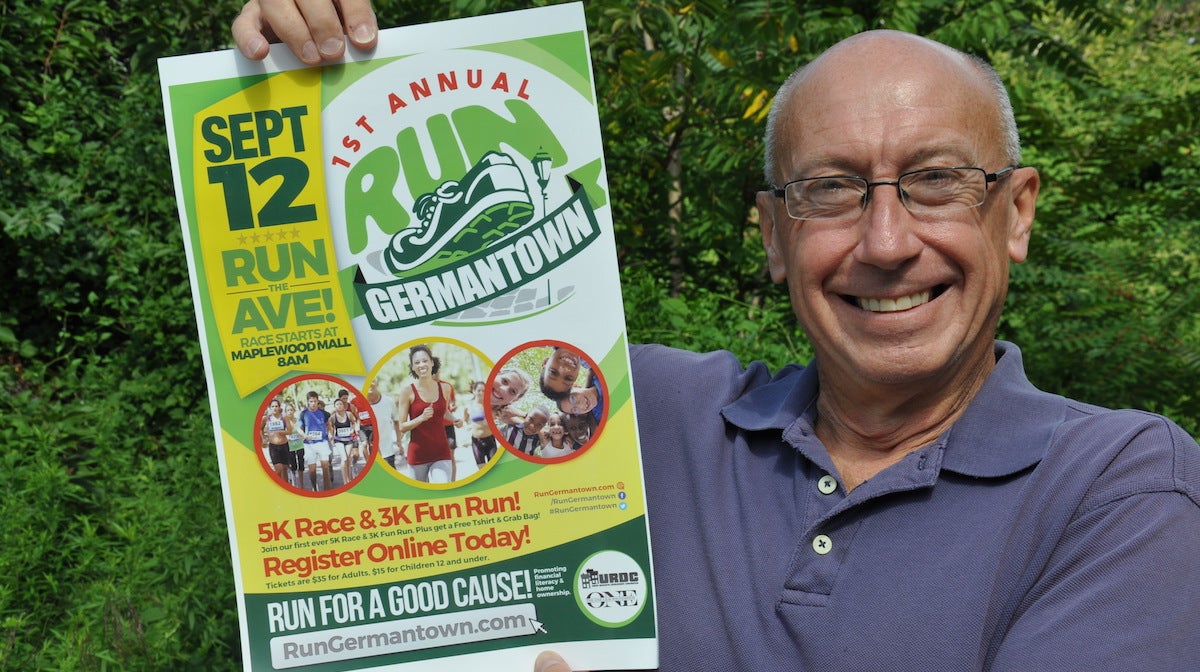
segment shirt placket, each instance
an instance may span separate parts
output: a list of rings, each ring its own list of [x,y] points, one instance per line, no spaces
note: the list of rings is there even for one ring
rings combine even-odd
[[[830,594],[840,569],[845,561],[858,526],[854,523],[847,525],[831,524],[833,516],[841,509],[846,498],[845,490],[834,474],[805,459],[804,476],[801,482],[802,491],[796,494],[805,500],[800,507],[804,514],[799,528],[802,532],[796,542],[781,598],[783,602],[806,604],[823,604]]]
[[[832,593],[838,577],[849,559],[854,540],[864,524],[863,518],[854,513],[871,500],[897,492],[932,486],[936,478],[937,468],[930,468],[928,457],[939,452],[940,443],[920,449],[859,486],[852,492],[847,492],[837,477],[827,453],[807,424],[803,421],[786,432],[784,438],[798,450],[799,490],[796,494],[802,516],[798,528],[801,532],[797,539],[781,596],[781,602],[810,605],[823,605]]]

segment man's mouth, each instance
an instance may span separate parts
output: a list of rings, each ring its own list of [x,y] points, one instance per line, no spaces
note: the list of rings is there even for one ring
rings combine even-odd
[[[850,297],[852,303],[863,310],[878,313],[888,313],[904,311],[914,308],[929,302],[932,298],[936,298],[944,291],[944,287],[941,286],[897,298]]]

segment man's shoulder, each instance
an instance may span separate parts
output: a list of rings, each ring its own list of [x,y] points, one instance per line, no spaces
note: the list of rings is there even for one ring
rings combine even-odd
[[[785,382],[800,373],[804,367],[793,364],[788,365],[773,374],[765,363],[756,360],[745,366],[732,352],[723,350],[704,352],[697,352],[654,344],[630,346],[631,371],[635,389],[639,395],[652,394],[657,398],[673,397],[690,402],[701,400],[723,406],[755,389],[776,382]]]
[[[631,359],[638,366],[645,368],[655,364],[671,365],[690,364],[712,366],[730,366],[739,369],[743,368],[740,362],[732,352],[725,350],[720,350],[705,352],[699,352],[658,344],[634,344],[629,347]]]
[[[1131,409],[1110,409],[1075,400],[1067,400],[1068,412],[1055,443],[1060,452],[1079,462],[1092,463],[1094,469],[1118,481],[1134,476],[1141,481],[1143,489],[1161,487],[1172,490],[1182,487],[1191,490],[1191,495],[1200,502],[1200,448],[1195,439],[1172,420],[1160,414]]]

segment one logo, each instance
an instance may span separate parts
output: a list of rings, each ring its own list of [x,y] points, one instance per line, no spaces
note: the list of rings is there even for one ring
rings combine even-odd
[[[620,627],[631,623],[642,613],[648,598],[648,584],[642,567],[631,557],[621,552],[608,550],[596,553],[585,560],[576,574],[575,591],[577,604],[589,619],[605,627]]]

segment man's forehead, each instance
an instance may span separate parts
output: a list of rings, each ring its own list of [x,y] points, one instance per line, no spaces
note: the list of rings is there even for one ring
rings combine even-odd
[[[981,67],[964,55],[938,43],[914,35],[892,32],[864,33],[839,43],[809,65],[785,93],[777,123],[778,144],[775,159],[785,178],[794,179],[808,164],[819,163],[821,168],[838,167],[838,162],[860,162],[884,153],[897,163],[922,164],[928,154],[937,154],[930,162],[975,164],[987,146],[999,143],[1000,122],[993,92]]]

